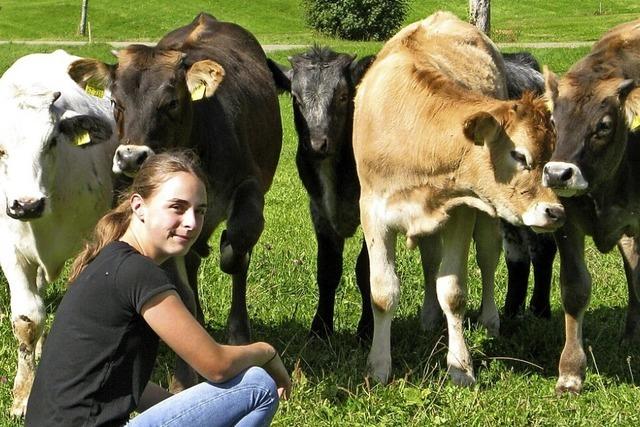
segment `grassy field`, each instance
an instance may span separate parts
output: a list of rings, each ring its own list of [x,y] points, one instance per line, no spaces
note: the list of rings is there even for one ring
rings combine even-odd
[[[306,337],[317,301],[315,278],[315,243],[307,207],[307,198],[295,170],[296,139],[289,96],[280,96],[285,135],[284,145],[274,184],[266,199],[266,229],[254,252],[249,279],[248,302],[255,340],[272,341],[283,353],[283,360],[293,373],[295,390],[291,399],[282,404],[273,424],[279,426],[356,426],[456,425],[555,426],[640,425],[639,411],[640,347],[618,345],[626,309],[626,285],[618,253],[602,255],[588,245],[587,254],[594,282],[592,301],[586,316],[584,334],[588,358],[588,374],[583,395],[556,397],[553,391],[563,339],[563,320],[555,268],[553,291],[553,318],[547,321],[529,317],[503,323],[501,337],[492,339],[469,319],[465,333],[475,361],[477,384],[467,390],[450,385],[446,372],[446,340],[442,334],[424,334],[419,327],[419,311],[422,300],[422,283],[418,252],[409,252],[399,243],[398,269],[402,285],[401,301],[392,327],[393,382],[386,386],[376,385],[364,377],[368,347],[359,345],[354,337],[360,306],[353,269],[362,234],[358,233],[345,247],[345,272],[336,303],[336,334],[327,343]],[[195,0],[184,4],[164,2],[90,2],[95,40],[153,38],[191,18],[195,11],[206,8],[218,16],[239,22],[252,29],[263,43],[284,42],[307,44],[315,38],[302,24],[296,0],[248,2]],[[609,26],[638,16],[640,8],[624,1],[540,2],[493,1],[493,29],[516,35],[518,41],[594,40]],[[72,39],[80,2],[50,0],[25,3],[10,0],[0,3],[0,39]],[[219,272],[216,251],[199,271],[206,326],[217,339],[224,341],[226,316],[230,302],[230,280]],[[9,294],[5,283],[0,288],[0,309],[5,315],[0,326],[0,426],[18,426],[22,423],[8,418],[16,351],[9,318]],[[583,49],[534,49],[534,56],[560,74],[587,51]],[[463,15],[467,1],[413,1],[412,21],[444,6]],[[33,51],[50,51],[54,46],[0,46],[0,73],[18,57]],[[480,304],[480,278],[472,256],[470,261],[469,294],[470,319]],[[64,292],[64,276],[45,291],[50,322]],[[374,54],[380,43],[350,43],[320,39],[344,51]],[[67,49],[75,54],[109,59],[109,49],[104,43]],[[171,363],[171,355],[164,351],[153,378],[166,385]],[[505,297],[506,267],[501,261],[496,278],[496,295],[500,306]],[[270,55],[282,64],[294,51]],[[211,238],[211,246],[217,247],[219,232]],[[605,14],[596,14],[602,2]]]

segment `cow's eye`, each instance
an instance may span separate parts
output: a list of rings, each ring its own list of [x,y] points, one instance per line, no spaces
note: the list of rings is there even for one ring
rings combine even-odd
[[[527,157],[525,154],[517,150],[511,150],[510,153],[511,157],[523,168],[528,170],[531,169],[531,168],[528,162]]]
[[[613,127],[612,125],[612,121],[611,117],[607,115],[608,116],[605,116],[600,120],[596,126],[595,133],[597,137],[603,137],[607,135],[611,132]]]
[[[338,100],[341,104],[347,103],[349,99],[348,92],[347,94],[346,92],[339,95]]]
[[[167,111],[168,110],[172,111],[177,109],[179,105],[179,103],[177,99],[173,99],[166,104]]]
[[[0,158],[2,158],[6,157],[6,150],[5,152],[4,148],[0,147]]]

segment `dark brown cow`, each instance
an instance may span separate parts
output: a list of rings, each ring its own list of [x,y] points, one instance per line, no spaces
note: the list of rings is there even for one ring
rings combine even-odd
[[[71,65],[69,73],[79,85],[102,84],[111,91],[121,144],[114,158],[114,171],[132,175],[150,153],[177,147],[189,147],[199,155],[209,179],[208,209],[202,233],[191,252],[172,269],[182,283],[189,282],[194,290],[200,258],[208,253],[207,241],[218,224],[225,220],[227,227],[221,238],[221,269],[233,276],[233,297],[228,323],[230,343],[246,343],[251,339],[246,305],[246,280],[250,255],[263,229],[264,194],[270,187],[281,149],[282,131],[276,88],[264,52],[255,38],[238,25],[219,21],[207,14],[200,14],[192,23],[169,33],[154,47],[132,45],[117,53],[118,63],[112,66],[95,60],[80,60]],[[177,372],[178,388],[194,381],[186,373]],[[184,291],[183,299],[195,310],[197,295]]]
[[[640,133],[630,133],[629,129],[634,128],[640,114],[640,19],[617,27],[603,36],[588,55],[573,66],[559,82],[553,74],[546,72],[547,97],[553,102],[553,117],[556,124],[558,141],[550,162],[545,167],[543,178],[545,185],[553,189],[560,195],[567,214],[567,222],[556,234],[561,263],[560,279],[562,299],[565,312],[566,339],[559,366],[559,377],[556,387],[557,392],[580,392],[587,364],[582,342],[582,321],[591,295],[591,278],[584,259],[585,235],[591,235],[599,251],[608,252],[617,244],[623,258],[628,282],[629,304],[625,333],[626,338],[638,337],[640,330],[640,189],[637,184],[640,180]]]

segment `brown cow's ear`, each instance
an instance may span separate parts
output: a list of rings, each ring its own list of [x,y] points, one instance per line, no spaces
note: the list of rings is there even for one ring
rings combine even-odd
[[[545,83],[545,93],[544,97],[546,101],[546,104],[550,112],[553,112],[553,106],[558,96],[558,84],[557,77],[545,64],[543,68],[543,72]]]
[[[101,91],[110,86],[114,79],[115,71],[115,65],[106,64],[98,60],[86,58],[74,61],[68,68],[68,74],[79,86],[88,91],[94,90]]]
[[[224,78],[225,72],[221,65],[211,60],[203,60],[194,63],[187,71],[186,78],[187,87],[194,101],[207,97],[207,98],[212,96]]]
[[[484,112],[480,112],[472,115],[463,123],[463,132],[467,139],[474,142],[475,145],[482,145],[493,142],[496,138],[499,132],[500,126],[496,119],[491,114]]]

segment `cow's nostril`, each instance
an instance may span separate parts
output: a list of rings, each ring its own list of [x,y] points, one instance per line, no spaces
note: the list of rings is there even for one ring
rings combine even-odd
[[[571,168],[566,168],[560,175],[560,179],[563,181],[567,181],[572,178],[573,174],[573,169]]]
[[[137,165],[140,166],[141,166],[143,162],[147,159],[148,155],[149,154],[145,151],[142,151],[136,160]]]
[[[564,209],[559,207],[547,207],[545,210],[546,215],[550,218],[556,220],[560,220],[564,219],[565,215],[564,214]]]

